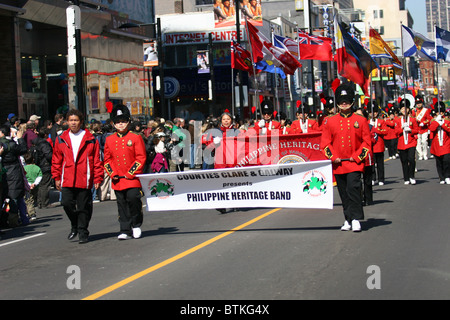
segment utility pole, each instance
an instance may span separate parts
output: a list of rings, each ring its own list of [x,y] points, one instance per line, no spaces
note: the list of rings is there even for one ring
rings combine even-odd
[[[241,119],[243,119],[244,97],[243,87],[242,80],[242,71],[238,69],[238,74],[239,94],[239,105],[238,114]],[[240,15],[239,0],[235,0],[235,4],[236,20],[237,43],[240,44],[241,39],[240,38]],[[234,88],[231,89],[234,90]],[[233,68],[232,71],[233,73]]]
[[[89,112],[86,108],[86,103],[84,91],[84,82],[83,61],[81,49],[81,25],[80,2],[79,0],[74,0],[74,6],[76,6],[75,11],[79,14],[75,14],[75,18],[74,22],[75,28],[75,42],[76,60],[75,64],[76,84],[76,93],[78,100],[78,104],[77,109],[86,114]]]
[[[161,105],[160,103],[161,109],[161,113],[165,119],[170,119],[171,116],[166,109],[165,104],[165,95],[164,72],[164,55],[162,43],[161,25],[161,21],[160,18],[157,18],[156,27],[157,25],[157,40],[158,62],[159,69],[160,85],[160,92]]]

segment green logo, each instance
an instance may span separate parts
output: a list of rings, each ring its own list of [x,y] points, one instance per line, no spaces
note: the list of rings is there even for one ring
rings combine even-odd
[[[324,178],[323,176],[319,178],[315,175],[315,171],[312,171],[310,176],[308,180],[304,180],[303,187],[303,192],[305,192],[311,195],[316,196],[327,193],[327,187],[328,183]]]
[[[165,197],[169,196],[174,195],[174,185],[169,181],[164,179],[160,179],[163,181],[161,181],[158,179],[150,181],[149,186],[150,195],[156,197]]]

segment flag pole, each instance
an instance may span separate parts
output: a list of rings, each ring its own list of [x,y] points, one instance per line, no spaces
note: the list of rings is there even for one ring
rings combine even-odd
[[[248,20],[246,16],[244,16],[245,20],[245,29],[247,36],[252,63],[253,74],[255,85],[255,97],[257,109],[259,109],[261,118],[263,117],[262,113],[261,104],[257,96],[258,83],[256,77],[256,72],[252,47],[250,36],[250,33],[248,27]],[[257,114],[255,109],[255,120],[257,120]]]
[[[435,22],[434,27],[434,34],[435,44],[436,62],[435,64],[436,68],[436,80],[435,80],[437,91],[437,102],[439,106],[440,99],[439,84],[439,63],[437,48],[437,36],[436,38],[437,32],[437,27]]]
[[[232,114],[234,120],[235,118],[235,95],[234,90],[235,92],[234,83],[234,70],[235,69],[231,68],[231,82],[232,86],[231,90],[232,92]]]
[[[277,67],[278,66],[274,65],[275,71],[274,75],[275,81],[275,95],[276,107],[277,115],[279,115],[280,105],[279,107],[279,103],[278,84],[278,76]],[[273,39],[274,35],[274,29],[272,24],[270,24],[270,33],[271,37],[270,37],[272,44],[274,43]]]
[[[337,18],[338,20],[337,15],[335,9],[335,0],[333,0],[333,30],[332,49],[333,60],[332,63],[334,67],[335,60],[336,54],[335,56],[336,46],[336,24],[338,23]],[[334,98],[333,101],[333,108],[335,113],[337,112],[335,95],[333,90],[332,89]],[[337,71],[337,77],[339,80],[339,74]],[[334,76],[334,70],[333,72],[333,78]]]
[[[300,84],[300,101],[302,109],[302,118],[304,117],[303,113],[303,71],[301,67],[299,72],[300,76],[299,82]],[[300,29],[297,25],[297,42],[298,58],[299,62],[301,60],[301,56],[299,38],[299,31]],[[297,115],[297,111],[296,109],[296,113]]]
[[[401,38],[402,56],[403,66],[406,66],[406,59],[404,55],[403,40],[403,28],[402,21],[400,21],[401,34]],[[403,93],[405,99],[406,97],[407,79],[407,75],[405,75],[406,70],[405,69],[407,68],[403,68],[402,71],[402,76],[404,77],[403,82],[404,80],[404,84]]]

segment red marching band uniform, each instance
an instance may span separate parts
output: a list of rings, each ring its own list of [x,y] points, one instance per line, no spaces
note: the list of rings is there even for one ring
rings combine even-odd
[[[430,123],[429,129],[432,136],[432,141],[430,149],[430,153],[435,156],[436,165],[439,178],[441,184],[450,184],[450,123],[449,119],[444,119],[445,105],[442,101],[435,104],[435,109],[438,115]]]
[[[118,176],[123,178],[116,180],[112,180],[112,186],[114,190],[122,190],[130,188],[140,188],[141,184],[139,179],[135,175],[143,173],[144,166],[146,161],[145,145],[141,136],[130,131],[123,135],[117,132],[110,136],[106,141],[105,149],[104,166],[107,172],[111,177]]]
[[[341,174],[357,171],[364,172],[365,159],[369,154],[371,143],[371,137],[367,120],[362,116],[352,112],[349,117],[344,117],[341,113],[326,118],[321,142],[326,157],[333,161],[337,158],[346,159],[353,158],[356,162],[344,161],[338,164],[333,163],[333,174]],[[339,132],[338,136],[331,132]]]

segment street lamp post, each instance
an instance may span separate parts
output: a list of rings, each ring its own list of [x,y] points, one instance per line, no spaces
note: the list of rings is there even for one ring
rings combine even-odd
[[[75,20],[74,18],[74,22],[75,54],[76,58],[75,60],[76,94],[78,101],[77,108],[84,113],[88,113],[86,109],[86,102],[84,92],[83,69],[83,65],[81,49],[81,15],[79,14],[80,0],[74,0],[74,4],[75,8],[72,9],[78,12],[74,14]]]

